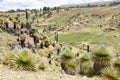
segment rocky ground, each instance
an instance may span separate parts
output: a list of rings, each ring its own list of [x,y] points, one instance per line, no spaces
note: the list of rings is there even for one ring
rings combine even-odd
[[[83,77],[79,75],[73,76],[68,75],[64,74],[57,73],[51,72],[38,71],[34,72],[26,71],[17,71],[8,69],[6,66],[0,65],[0,80],[103,80],[103,79],[96,77],[92,78],[88,78],[85,76],[83,76]]]

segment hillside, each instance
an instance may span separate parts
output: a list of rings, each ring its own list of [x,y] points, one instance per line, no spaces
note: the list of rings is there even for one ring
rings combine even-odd
[[[79,4],[70,4],[66,5],[68,4],[64,5],[59,6],[62,8],[84,8],[89,7],[87,8],[100,6],[102,7],[103,6],[113,6],[120,5],[120,0],[110,0],[112,1],[107,1],[95,2],[91,3]]]
[[[90,28],[95,27],[93,28],[98,27],[104,27],[102,28],[109,27],[114,27],[118,28],[120,24],[119,21],[120,21],[120,17],[119,13],[120,15],[119,9],[120,11],[120,7],[95,7],[97,8],[92,8],[88,9],[90,8],[78,9],[69,9],[71,10],[60,9],[60,12],[59,13],[55,12],[52,12],[52,16],[51,17],[44,20],[44,17],[42,17],[38,18],[38,22],[40,23],[36,25],[41,26],[49,26],[54,29],[58,29],[59,31],[66,32],[73,31],[73,32],[77,31],[76,32],[83,28],[84,29],[85,27]]]
[[[109,80],[107,79],[114,80],[120,80],[120,59],[119,61],[120,55],[120,6],[109,6],[107,7],[82,8],[69,8],[71,9],[62,8],[52,9],[46,8],[43,10],[27,10],[24,12],[20,12],[8,13],[0,12],[0,80],[57,80]]]

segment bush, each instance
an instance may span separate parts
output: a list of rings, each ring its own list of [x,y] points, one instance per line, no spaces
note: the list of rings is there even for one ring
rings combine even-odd
[[[77,63],[74,61],[70,61],[66,64],[68,64],[68,66],[74,70],[76,70],[77,66]]]
[[[116,67],[120,69],[120,59],[119,59],[115,62],[114,66],[115,64],[115,68]]]
[[[90,67],[87,74],[88,74],[89,77],[91,77],[97,74],[95,70],[94,71],[93,67]]]
[[[100,64],[109,63],[112,58],[110,54],[108,53],[109,52],[104,49],[100,49],[94,53],[93,60],[98,63]]]
[[[80,69],[80,73],[84,75],[92,76],[94,73],[94,69],[92,74],[93,64],[92,63],[88,61],[88,62],[81,63],[80,66],[81,64]],[[90,73],[90,71],[91,71],[91,72]]]
[[[47,67],[43,64],[45,63],[41,63],[39,66],[39,69],[43,70]]]
[[[102,48],[100,49],[93,54],[94,66],[95,71],[99,74],[100,74],[102,69],[107,67],[111,65],[110,64],[112,58],[108,51]]]
[[[108,51],[104,49],[100,48],[102,49],[100,49],[93,54],[97,57],[106,57],[104,58],[108,57],[109,60],[111,57]]]
[[[13,66],[13,61],[15,57],[15,56],[14,52],[10,52],[6,54],[4,55],[6,56],[4,56],[2,61],[4,65],[9,65],[11,67],[12,64]]]
[[[74,55],[71,51],[67,50],[62,54],[62,57],[61,55],[62,60],[68,60],[73,58],[74,56]]]
[[[31,31],[35,32],[36,30],[37,32],[37,28],[33,27],[32,26]]]
[[[102,72],[103,76],[104,76],[110,80],[118,80],[118,78],[117,71],[113,68],[106,68],[102,70]]]
[[[85,56],[81,57],[80,61],[83,62],[89,61],[91,58],[89,55],[83,55]]]
[[[34,70],[34,60],[32,51],[31,51],[27,49],[21,49],[17,55],[16,53],[16,56],[14,60],[14,64],[17,69],[26,70]]]
[[[118,59],[114,64],[115,68],[119,71],[120,74],[120,59]]]

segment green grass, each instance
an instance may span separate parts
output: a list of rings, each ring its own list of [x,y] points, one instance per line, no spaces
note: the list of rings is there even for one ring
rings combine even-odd
[[[119,53],[120,49],[120,45],[118,44],[120,41],[120,40],[119,36],[114,37],[115,35],[119,35],[120,34],[119,29],[115,31],[109,32],[104,32],[100,29],[90,29],[89,31],[80,33],[76,33],[62,34],[59,35],[59,42],[69,43],[73,43],[75,45],[76,42],[90,42],[88,43],[93,44],[97,46],[103,45],[111,47],[114,47]],[[78,45],[77,43],[76,45]]]
[[[113,68],[105,68],[104,70],[103,68],[102,74],[103,72],[103,76],[104,76],[110,80],[120,80],[118,78],[117,71]]]
[[[92,35],[89,33],[76,33],[74,34],[64,34],[60,35],[59,40],[59,42],[74,42],[87,41]]]

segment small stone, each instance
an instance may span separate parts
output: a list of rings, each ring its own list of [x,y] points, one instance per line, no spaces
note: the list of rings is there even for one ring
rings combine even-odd
[[[71,75],[75,75],[75,72],[70,70],[66,70],[66,72],[65,70],[66,74]]]

